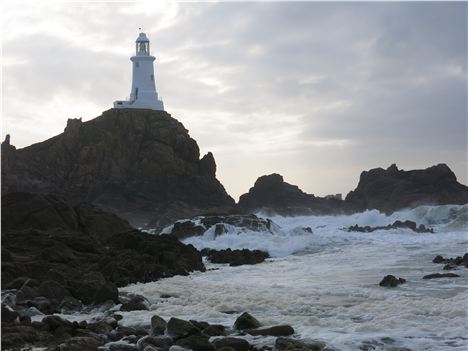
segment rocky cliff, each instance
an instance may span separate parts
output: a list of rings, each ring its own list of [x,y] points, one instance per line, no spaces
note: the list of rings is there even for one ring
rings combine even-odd
[[[238,206],[245,212],[250,212],[258,210],[285,215],[337,213],[341,212],[343,208],[343,201],[336,199],[321,198],[304,192],[296,186],[285,182],[282,176],[278,174],[272,174],[259,177],[252,188],[250,188],[248,193],[241,195]]]
[[[91,202],[121,215],[136,225],[140,225],[160,214],[170,210],[169,217],[178,217],[174,213],[179,208],[206,211],[233,206],[234,202],[216,178],[216,164],[213,156],[210,152],[201,158],[197,143],[189,135],[183,125],[164,111],[117,109],[111,109],[94,119],[84,123],[79,119],[69,119],[64,132],[48,140],[20,149],[10,145],[9,136],[2,144],[2,194],[17,191],[58,194],[72,200]]]
[[[386,169],[380,168],[372,169],[361,173],[359,183],[356,189],[348,194],[346,198],[346,202],[349,207],[357,211],[361,211],[367,209],[378,209],[384,212],[390,213],[396,210],[424,205],[463,204],[468,203],[468,187],[458,182],[455,175],[446,164],[439,164],[423,170],[412,170],[408,171],[400,170],[394,164]]]

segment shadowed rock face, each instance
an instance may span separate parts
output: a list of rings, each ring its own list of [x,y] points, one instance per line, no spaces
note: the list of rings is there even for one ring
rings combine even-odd
[[[399,170],[395,164],[386,169],[378,168],[362,172],[357,188],[349,193],[344,201],[336,198],[322,198],[305,193],[296,186],[286,183],[281,175],[273,174],[259,177],[250,191],[239,198],[239,207],[244,211],[250,211],[263,210],[267,212],[285,215],[323,214],[333,214],[359,212],[369,209],[375,209],[388,213],[405,208],[411,208],[421,205],[468,204],[468,187],[457,182],[456,176],[446,164],[440,164],[423,170],[413,170],[409,171]]]
[[[74,200],[93,202],[100,205],[106,209],[114,211],[137,224],[142,224],[150,219],[154,219],[154,213],[159,212],[174,203],[191,208],[207,209],[231,206],[235,203],[215,176],[216,166],[213,155],[209,153],[200,159],[198,144],[189,135],[183,125],[164,111],[117,109],[111,109],[91,121],[86,122],[76,119],[69,120],[63,133],[45,141],[20,149],[15,149],[9,142],[9,137],[2,145],[2,194],[17,191],[60,194]]]
[[[463,204],[468,203],[468,187],[457,182],[456,176],[447,165],[443,164],[436,165],[423,170],[411,170],[409,171],[399,170],[394,163],[387,169],[378,168],[367,171],[361,173],[360,180],[357,188],[349,193],[346,198],[349,207],[355,210],[360,211],[367,209],[377,209],[389,213],[404,208],[409,208],[424,205]]]
[[[107,300],[109,295],[108,290],[117,297],[117,287],[139,282],[148,282],[175,275],[186,275],[193,270],[204,270],[201,255],[193,246],[183,244],[171,235],[152,235],[140,232],[132,228],[128,222],[116,216],[97,209],[93,205],[85,204],[73,205],[55,196],[25,193],[11,193],[2,197],[2,227],[1,241],[2,249],[2,287],[20,289],[31,277],[35,282],[33,289],[23,290],[23,298],[32,299],[41,296],[56,299],[57,305],[68,295],[87,303],[101,303]]]
[[[342,200],[321,198],[304,192],[296,186],[286,183],[278,173],[259,177],[252,188],[250,188],[248,193],[242,195],[239,200],[239,207],[246,212],[260,210],[284,215],[307,214],[336,213],[341,211],[343,204]]]

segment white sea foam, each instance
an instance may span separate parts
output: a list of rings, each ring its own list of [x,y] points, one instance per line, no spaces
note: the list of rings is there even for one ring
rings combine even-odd
[[[269,232],[259,232],[244,230],[227,225],[228,233],[215,237],[212,228],[207,230],[206,235],[187,238],[184,242],[191,244],[199,249],[206,248],[220,249],[233,248],[259,249],[267,251],[274,257],[284,257],[291,254],[317,251],[324,247],[338,246],[378,240],[379,235],[390,234],[394,244],[407,244],[413,240],[429,242],[444,241],[450,232],[466,230],[468,222],[468,205],[449,205],[445,206],[422,206],[415,209],[396,212],[388,216],[376,210],[367,211],[350,215],[328,216],[270,217],[280,228],[274,230],[273,234]],[[437,234],[419,234],[406,229],[387,231],[379,231],[367,234],[357,233],[348,233],[345,228],[357,224],[361,226],[384,226],[392,223],[396,220],[412,220],[419,224],[429,225],[436,230]],[[303,231],[304,226],[312,228],[313,234]],[[259,216],[263,216],[260,212]]]
[[[273,233],[242,232],[231,227],[228,233],[215,238],[209,231],[200,237],[189,238],[185,241],[199,247],[265,249],[275,258],[258,265],[234,267],[208,264],[208,268],[219,268],[207,272],[175,277],[152,283],[131,285],[121,290],[143,294],[150,300],[152,311],[123,312],[125,325],[148,325],[151,315],[156,313],[166,318],[173,317],[204,320],[231,326],[239,312],[248,311],[267,325],[287,323],[294,327],[299,337],[323,340],[340,350],[359,350],[365,341],[380,342],[374,350],[392,350],[392,346],[406,347],[412,350],[464,350],[468,349],[467,334],[467,286],[468,270],[463,268],[455,271],[462,277],[433,280],[422,280],[423,275],[442,271],[442,266],[431,263],[436,254],[452,257],[468,251],[467,216],[468,210],[466,206],[424,206],[411,210],[401,211],[388,216],[376,211],[368,211],[347,216],[272,217],[281,228]],[[390,224],[397,220],[409,220],[434,227],[435,234],[419,234],[405,229],[376,231],[372,233],[349,233],[340,229],[356,224],[378,226]],[[378,283],[387,273],[406,278],[409,282],[393,289],[379,287]],[[304,232],[300,227],[312,227],[314,234]],[[392,345],[380,340],[390,336]],[[161,293],[172,295],[169,299],[160,298]],[[224,313],[237,310],[236,314]]]

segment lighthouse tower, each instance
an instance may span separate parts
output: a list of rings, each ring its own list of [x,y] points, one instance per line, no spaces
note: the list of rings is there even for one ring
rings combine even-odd
[[[134,108],[141,109],[164,110],[163,102],[158,97],[158,93],[156,92],[153,62],[155,61],[155,57],[150,55],[150,43],[145,33],[141,32],[136,40],[136,54],[129,59],[132,61],[132,85],[129,100],[114,102],[114,108]]]

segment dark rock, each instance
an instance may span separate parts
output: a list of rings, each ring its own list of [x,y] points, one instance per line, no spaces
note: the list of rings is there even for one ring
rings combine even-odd
[[[12,323],[19,319],[19,314],[10,307],[2,303],[1,306],[1,318],[2,322],[11,323]]]
[[[415,232],[420,233],[434,233],[433,229],[427,227],[422,224],[418,227],[416,223],[412,221],[407,220],[403,222],[398,220],[392,224],[385,226],[380,226],[374,227],[366,226],[362,227],[357,225],[351,226],[348,228],[348,232],[372,232],[378,230],[387,230],[403,228],[404,229],[409,229]]]
[[[136,346],[128,344],[117,343],[115,344],[110,344],[109,346],[109,350],[112,351],[137,351],[138,349]]]
[[[1,340],[1,350],[19,350],[23,349],[23,345],[29,345],[37,343],[45,343],[53,340],[53,336],[46,331],[38,330],[32,326],[22,325],[5,325],[2,323],[1,333],[2,331]]]
[[[276,339],[274,347],[274,351],[321,351],[326,348],[326,344],[322,342],[318,341],[305,341],[292,339],[281,337]]]
[[[250,347],[249,343],[245,340],[240,338],[228,337],[224,338],[216,339],[213,342],[213,343],[219,351],[220,348],[227,347],[234,349],[236,351],[248,351]]]
[[[458,256],[454,258],[443,258],[445,257],[439,255],[434,258],[432,262],[435,263],[441,264],[445,264],[444,268],[442,269],[447,270],[455,269],[459,266],[461,266],[468,267],[468,253],[465,253],[463,257],[462,256]]]
[[[157,315],[153,315],[151,319],[151,333],[153,336],[156,335],[160,335],[164,334],[167,324],[165,320],[159,316]]]
[[[202,226],[196,224],[192,221],[190,220],[186,220],[188,221],[181,221],[174,223],[174,224],[170,233],[171,234],[175,236],[180,240],[193,236],[202,236],[206,229]]]
[[[140,338],[137,343],[136,345],[139,351],[141,351],[145,350],[148,346],[156,348],[156,350],[163,349],[167,350],[173,343],[173,342],[170,338],[166,337],[159,337],[145,336],[141,338]]]
[[[239,207],[246,212],[254,212],[258,210],[262,210],[267,213],[277,213],[283,215],[315,214],[332,213],[339,213],[343,211],[344,202],[336,198],[323,198],[317,197],[311,194],[306,194],[296,186],[286,183],[281,175],[277,174],[272,174],[259,177],[252,188],[250,188],[248,193],[241,195],[239,201]]]
[[[448,277],[449,278],[456,277],[460,277],[459,275],[452,273],[436,273],[432,274],[426,275],[422,278],[425,279],[431,279],[444,278]]]
[[[50,315],[48,316],[47,316],[42,319],[42,323],[46,324],[48,326],[49,330],[53,331],[61,327],[66,329],[70,331],[73,327],[72,323],[58,316],[54,315]]]
[[[213,263],[228,263],[232,266],[237,266],[247,264],[257,264],[263,262],[265,259],[270,257],[268,253],[263,251],[257,250],[250,250],[246,249],[238,250],[239,249],[233,250],[229,249],[223,250],[216,250],[204,249],[201,253],[207,256],[209,261]]]
[[[209,327],[209,323],[208,323],[204,321],[189,320],[192,325],[194,325],[197,329],[202,330],[208,327]]]
[[[406,282],[407,281],[403,278],[398,278],[392,275],[386,275],[379,284],[380,286],[387,287],[395,287]]]
[[[166,328],[166,334],[173,338],[177,339],[200,333],[200,330],[193,325],[193,324],[188,321],[183,320],[176,318],[171,318],[168,322]]]
[[[216,165],[212,154],[207,154],[201,160],[197,143],[189,135],[183,125],[164,111],[129,109],[110,109],[95,119],[85,122],[67,124],[65,132],[48,140],[17,150],[4,141],[2,148],[2,193],[22,191],[59,194],[80,201],[92,202],[119,214],[141,226],[150,220],[158,210],[179,201],[197,208],[230,207],[235,204],[215,176]]]
[[[27,277],[18,277],[2,287],[3,290],[8,290],[13,289],[20,290],[23,286],[34,287],[38,287],[39,283],[36,279],[32,279]],[[11,261],[15,260],[12,257]],[[3,259],[3,253],[2,255],[2,261]]]
[[[247,333],[254,336],[262,335],[263,336],[289,336],[295,333],[294,329],[291,326],[287,325],[277,325],[279,326],[275,326],[264,328],[251,329],[243,330]]]
[[[60,351],[97,351],[99,346],[103,345],[103,342],[91,337],[73,337],[59,345]]]
[[[148,301],[143,296],[139,295],[131,295],[129,300],[126,301],[122,303],[122,305],[120,309],[122,311],[127,311],[144,310],[148,310]]]
[[[261,323],[254,317],[248,313],[244,312],[237,318],[235,322],[233,327],[237,330],[241,330],[252,329],[261,327]]]
[[[204,232],[214,226],[215,236],[218,236],[227,233],[226,225],[234,226],[240,231],[271,232],[273,225],[272,220],[260,218],[253,214],[244,215],[238,214],[219,214],[217,215],[209,215],[197,216],[189,220],[179,221],[173,224],[170,234],[174,235],[181,240],[191,236],[200,236],[204,234]]]
[[[47,280],[43,282],[42,282],[38,289],[38,293],[42,296],[59,301],[71,295],[71,293],[59,283],[54,281]]]
[[[211,337],[212,336],[222,336],[226,335],[225,327],[222,325],[210,325],[202,330],[202,332],[203,334]]]
[[[215,346],[211,343],[209,342],[209,338],[204,336],[198,335],[191,335],[191,336],[177,340],[175,345],[181,346],[185,348],[190,349],[193,351],[214,351],[216,350]]]
[[[450,204],[463,204],[468,203],[468,187],[457,182],[456,176],[446,164],[439,164],[423,170],[415,170],[407,171],[399,170],[394,164],[386,170],[378,168],[362,172],[360,178],[357,188],[346,196],[346,201],[347,205],[357,211],[362,211],[368,209],[377,209],[386,213],[390,213],[403,208],[410,208],[425,204],[437,205]]]
[[[2,261],[2,285],[18,288],[16,300],[20,303],[35,307],[45,314],[50,314],[80,307],[79,303],[65,304],[64,299],[69,302],[79,300],[86,304],[99,304],[109,301],[118,302],[117,287],[139,282],[147,282],[180,274],[185,275],[194,270],[204,270],[202,258],[198,251],[192,246],[183,244],[171,235],[151,235],[135,230],[128,231],[128,223],[114,216],[109,216],[101,211],[88,208],[86,213],[87,219],[83,223],[83,203],[78,207],[52,196],[35,195],[20,193],[12,193],[2,198],[2,248],[10,253],[8,262]],[[92,218],[99,222],[102,217],[104,222],[111,226],[101,233],[92,233],[95,227]],[[47,222],[42,222],[43,218],[39,214],[45,211],[49,213]],[[35,280],[29,280],[26,276],[34,276]],[[7,216],[12,216],[14,220],[10,221]],[[115,229],[111,236],[107,234]],[[39,296],[47,297],[39,300]]]

